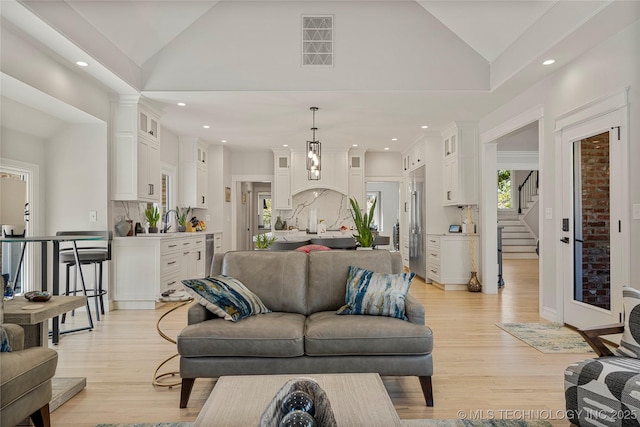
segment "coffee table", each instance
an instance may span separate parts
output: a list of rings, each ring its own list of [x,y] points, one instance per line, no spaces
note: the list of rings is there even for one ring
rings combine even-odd
[[[315,379],[328,396],[338,426],[363,427],[390,427],[402,425],[379,375],[375,373],[363,373],[359,374],[331,374],[285,375],[233,376],[223,376],[218,379],[211,394],[195,422],[194,427],[222,427],[257,426],[263,411],[281,387],[289,380],[293,378],[303,377]]]

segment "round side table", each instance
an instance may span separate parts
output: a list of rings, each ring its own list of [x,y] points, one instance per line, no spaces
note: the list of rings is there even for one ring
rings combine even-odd
[[[172,371],[163,373],[159,373],[160,369],[170,361],[180,355],[176,352],[175,354],[166,359],[156,368],[152,382],[153,386],[173,388],[171,387],[181,385],[181,380],[169,382],[165,380],[168,377],[180,376],[178,371]],[[162,297],[157,300],[160,302],[172,302],[178,303],[160,316],[156,323],[156,330],[161,337],[173,344],[176,344],[176,340],[170,337],[163,332],[160,327],[160,323],[166,316],[184,306],[190,304],[193,300],[191,296],[186,296],[185,299],[170,299],[173,297],[168,297],[166,298]]]

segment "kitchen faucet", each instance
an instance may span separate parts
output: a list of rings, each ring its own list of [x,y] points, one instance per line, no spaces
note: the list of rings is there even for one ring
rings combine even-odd
[[[178,214],[176,210],[174,209],[169,209],[165,214],[164,218],[164,222],[163,233],[167,233],[167,232],[170,227],[168,224],[168,218],[170,213],[173,212],[176,214],[176,218],[178,218]]]

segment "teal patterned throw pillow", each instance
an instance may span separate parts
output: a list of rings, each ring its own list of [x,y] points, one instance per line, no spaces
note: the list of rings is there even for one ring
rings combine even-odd
[[[9,339],[5,329],[1,327],[0,328],[0,352],[9,352],[13,351],[9,343]]]
[[[388,274],[378,273],[352,266],[349,266],[347,280],[345,304],[338,310],[336,314],[360,314],[386,316],[407,320],[405,313],[405,302],[408,291],[415,273]]]
[[[248,317],[252,315],[271,312],[254,293],[238,280],[223,275],[200,279],[182,280],[187,292],[210,311],[226,320],[235,321]]]

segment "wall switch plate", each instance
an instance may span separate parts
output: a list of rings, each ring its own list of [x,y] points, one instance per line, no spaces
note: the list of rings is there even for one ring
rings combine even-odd
[[[210,221],[211,218],[210,215],[207,214],[205,217],[206,221]]]
[[[92,210],[90,211],[89,212],[89,222],[97,222],[97,211]]]
[[[633,204],[633,219],[636,220],[640,220],[640,204]]]
[[[552,208],[545,208],[545,219],[549,220],[552,219]]]

